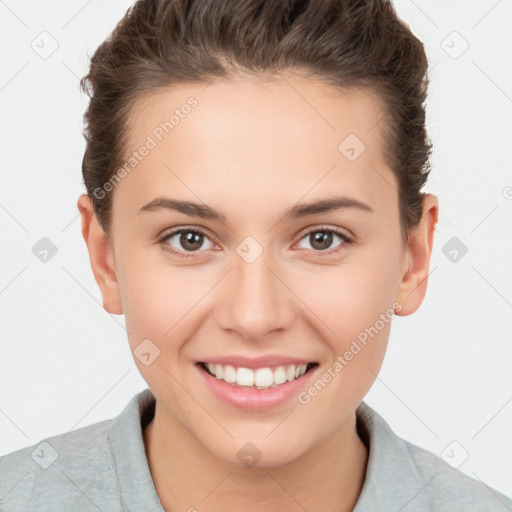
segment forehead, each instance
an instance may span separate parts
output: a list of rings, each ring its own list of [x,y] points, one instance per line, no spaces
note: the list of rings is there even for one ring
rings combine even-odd
[[[269,78],[242,77],[205,83],[172,85],[139,99],[132,107],[129,118],[129,154],[145,145],[153,147],[116,188],[115,193],[128,189],[142,200],[150,200],[167,188],[176,193],[178,189],[188,196],[208,197],[222,201],[229,197],[232,203],[242,207],[253,197],[269,202],[298,200],[307,194],[312,197],[326,191],[352,192],[365,202],[382,203],[388,200],[395,201],[394,176],[385,163],[382,151],[381,128],[383,113],[379,99],[372,91],[356,89],[342,90],[322,82],[290,75]]]
[[[251,141],[263,143],[269,148],[278,145],[291,145],[306,138],[311,141],[320,140],[322,149],[332,146],[337,152],[340,139],[350,133],[356,133],[373,150],[380,150],[380,144],[375,145],[380,134],[379,129],[374,129],[383,117],[380,98],[373,90],[356,88],[346,89],[336,88],[322,81],[306,78],[293,74],[282,74],[282,78],[270,77],[238,77],[231,79],[216,79],[208,83],[177,84],[148,93],[132,104],[127,123],[131,129],[131,142],[135,143],[173,117],[171,122],[174,138],[183,135],[183,139],[199,143],[204,147],[216,146],[218,142],[235,141],[247,151]],[[188,106],[192,97],[196,105],[192,109]],[[187,137],[190,131],[194,131],[194,138]]]

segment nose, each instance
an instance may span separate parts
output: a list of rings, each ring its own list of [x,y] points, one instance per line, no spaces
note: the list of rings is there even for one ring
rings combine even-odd
[[[268,252],[264,251],[255,261],[249,262],[235,254],[234,261],[234,267],[224,281],[224,285],[221,289],[222,296],[219,300],[216,310],[216,320],[219,327],[225,330],[234,332],[243,339],[247,341],[260,341],[280,331],[286,331],[293,322],[300,306],[300,302],[287,283],[286,272],[280,271],[278,266],[273,259],[267,256]]]

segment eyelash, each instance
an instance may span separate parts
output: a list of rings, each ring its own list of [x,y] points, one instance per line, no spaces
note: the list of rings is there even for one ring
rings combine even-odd
[[[344,242],[333,249],[322,251],[313,251],[317,253],[328,255],[341,251],[345,245],[350,245],[354,243],[354,239],[350,237],[341,231],[335,228],[324,226],[326,227],[321,226],[313,229],[303,234],[299,240],[299,241],[307,236],[317,232],[330,233],[338,235]],[[200,234],[208,238],[209,238],[208,234],[200,229],[196,228],[181,228],[177,230],[169,232],[159,239],[158,242],[162,245],[164,249],[172,254],[182,258],[192,258],[199,257],[194,253],[189,253],[189,255],[184,255],[182,251],[177,251],[173,249],[167,244],[167,240],[180,233],[189,232]],[[203,251],[195,251],[199,253]]]

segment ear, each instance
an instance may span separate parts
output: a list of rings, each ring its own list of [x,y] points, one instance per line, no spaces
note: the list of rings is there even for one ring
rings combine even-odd
[[[88,195],[83,194],[78,199],[77,206],[81,216],[82,234],[88,249],[90,262],[93,273],[102,295],[104,309],[108,312],[114,314],[121,314],[123,313],[116,273],[114,258],[111,244],[103,229],[99,223],[95,214],[92,202]]]
[[[425,296],[427,288],[430,260],[433,244],[434,231],[438,220],[438,198],[431,194],[425,194],[422,201],[423,211],[419,224],[409,231],[409,239],[405,257],[405,272],[397,290],[396,301],[402,305],[401,310],[395,309],[396,314],[402,316],[406,316],[415,312],[420,306]]]

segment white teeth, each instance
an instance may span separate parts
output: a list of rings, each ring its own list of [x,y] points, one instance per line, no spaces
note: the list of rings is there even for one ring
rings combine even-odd
[[[255,377],[254,373],[251,369],[240,367],[242,368],[238,368],[237,373],[237,379],[236,381],[238,385],[245,386],[253,386],[254,384],[254,377]]]
[[[286,368],[282,365],[272,370],[269,368],[260,368],[255,371],[251,369],[243,367],[236,368],[230,365],[225,366],[218,364],[207,363],[208,370],[219,380],[223,380],[236,386],[255,387],[259,389],[273,387],[298,378],[306,372],[307,368],[307,364],[299,365],[291,365]]]
[[[224,380],[229,383],[233,383],[237,381],[237,373],[236,369],[232,366],[227,364],[224,368],[224,375],[223,380]]]
[[[217,379],[223,379],[223,373],[224,373],[222,365],[218,364],[216,364],[215,367],[215,374]]]
[[[254,374],[254,382],[256,386],[261,387],[270,387],[274,382],[274,376],[272,371],[268,368],[263,368],[255,370],[257,371]]]
[[[287,381],[286,374],[286,373],[283,366],[277,368],[274,372],[274,383],[277,385],[281,384]]]

